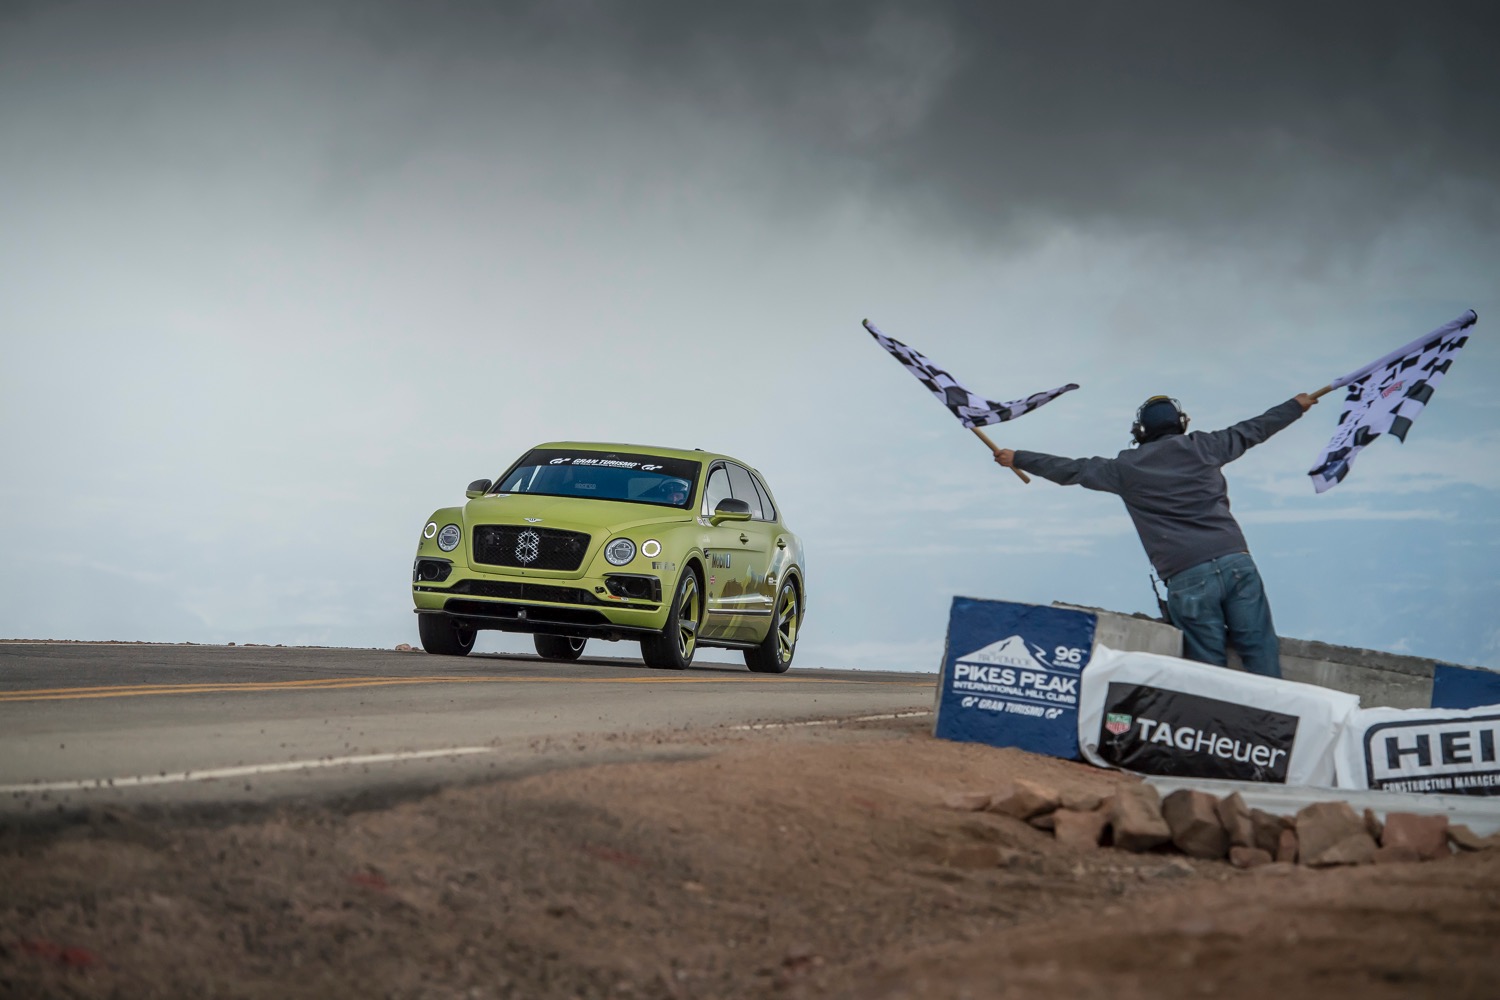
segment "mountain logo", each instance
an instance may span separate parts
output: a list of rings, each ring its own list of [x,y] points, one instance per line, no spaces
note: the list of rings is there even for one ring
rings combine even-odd
[[[969,654],[958,657],[956,662],[986,664],[995,664],[1030,669],[1050,669],[1052,665],[1045,660],[1045,652],[1041,647],[1029,644],[1020,635],[1013,635],[1004,639],[986,646]]]

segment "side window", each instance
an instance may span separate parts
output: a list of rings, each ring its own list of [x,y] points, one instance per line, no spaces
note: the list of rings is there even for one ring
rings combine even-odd
[[[729,477],[725,467],[719,465],[710,472],[705,486],[703,511],[710,514],[720,501],[731,496]]]
[[[734,498],[745,501],[749,506],[752,519],[763,519],[761,501],[753,480],[748,471],[737,465],[728,465],[730,483]]]
[[[777,517],[776,510],[764,482],[756,474],[754,482],[761,499],[761,503],[764,519],[768,521],[775,521]]]

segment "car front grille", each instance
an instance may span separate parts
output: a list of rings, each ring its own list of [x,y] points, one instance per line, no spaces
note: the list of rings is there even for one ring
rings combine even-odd
[[[569,571],[578,569],[588,549],[590,537],[587,533],[526,526],[502,525],[480,525],[473,529],[472,550],[475,563],[530,569]]]

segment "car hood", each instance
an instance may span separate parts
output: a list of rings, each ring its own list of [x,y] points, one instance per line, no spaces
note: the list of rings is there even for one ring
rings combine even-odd
[[[465,508],[465,520],[469,525],[534,523],[541,526],[577,530],[618,532],[648,525],[684,523],[694,520],[694,512],[646,504],[567,497],[556,497],[522,494],[500,494],[481,497],[469,501]]]

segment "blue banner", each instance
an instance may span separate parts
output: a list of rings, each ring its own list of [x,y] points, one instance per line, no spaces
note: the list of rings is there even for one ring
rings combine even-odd
[[[1439,663],[1434,664],[1434,681],[1430,707],[1448,709],[1467,709],[1500,704],[1500,673],[1492,669],[1472,668]]]
[[[1068,759],[1078,759],[1078,714],[1080,677],[1092,653],[1097,616],[1082,611],[955,596],[951,610],[934,733],[938,738],[1011,747]]]

